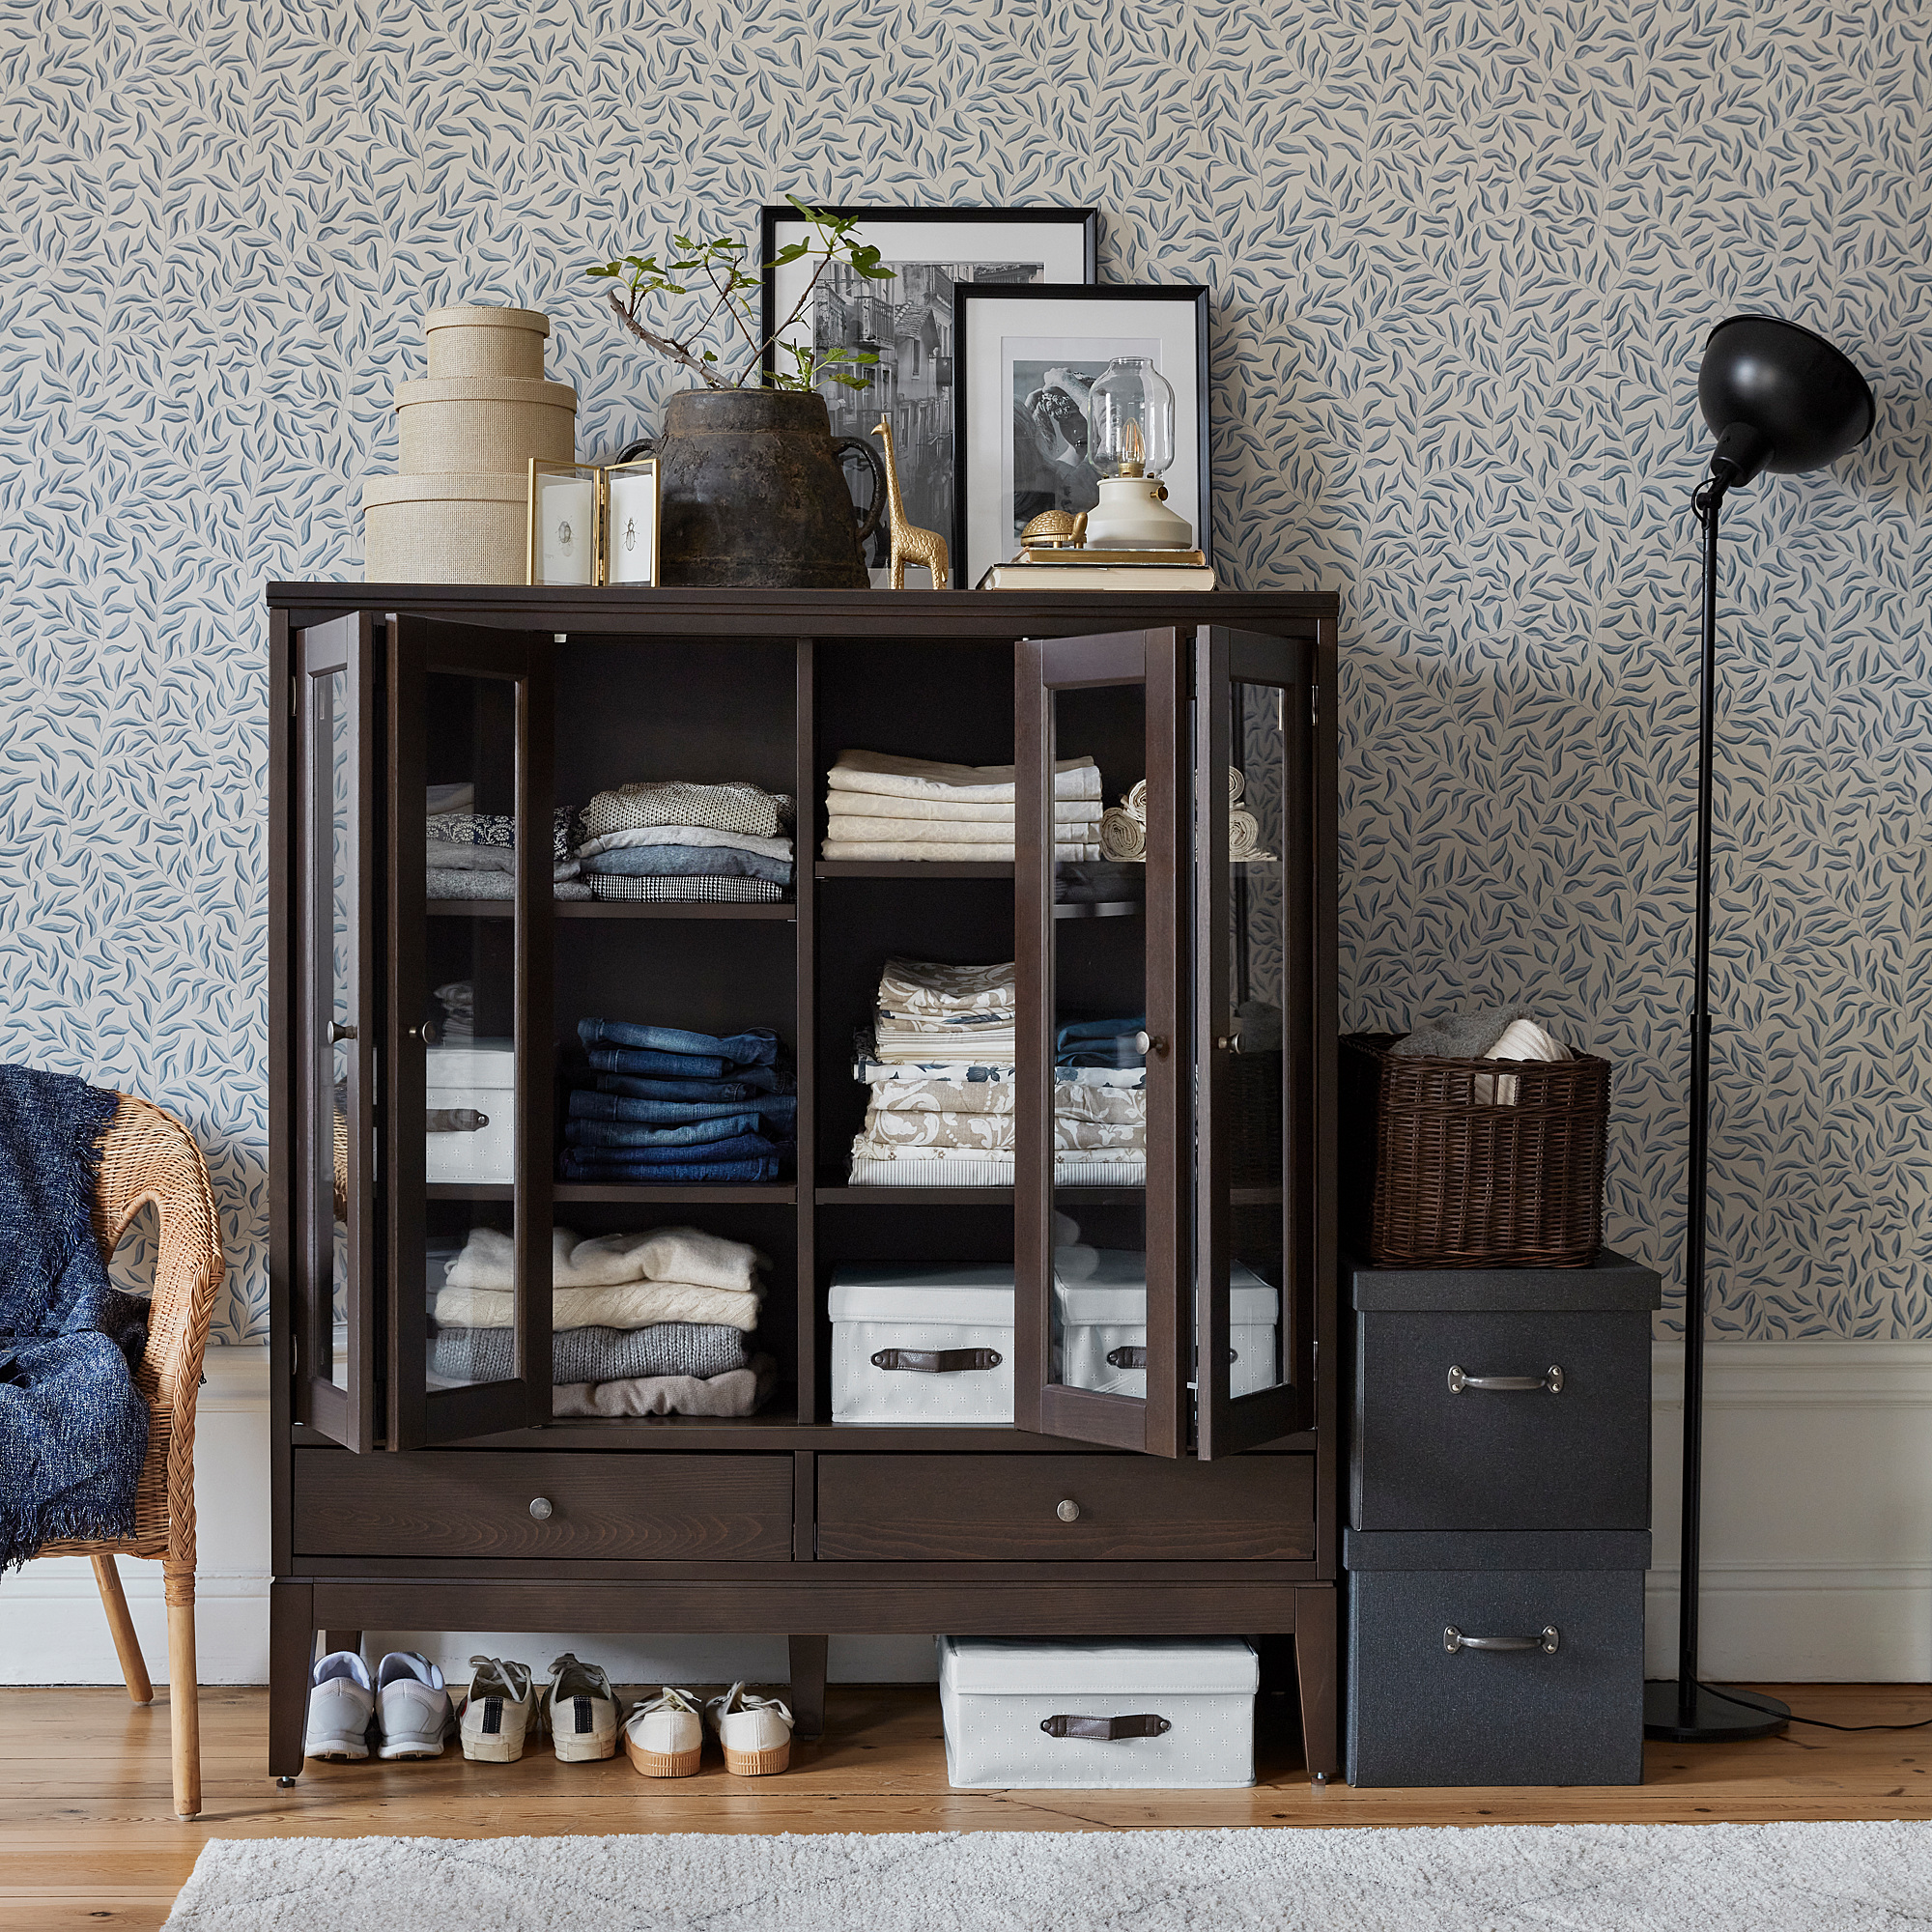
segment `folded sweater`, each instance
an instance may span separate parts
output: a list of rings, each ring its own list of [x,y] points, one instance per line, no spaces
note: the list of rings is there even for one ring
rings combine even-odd
[[[672,1321],[727,1326],[747,1333],[756,1327],[761,1294],[682,1283],[637,1282],[608,1287],[556,1290],[553,1294],[553,1330],[597,1326],[633,1329]],[[517,1296],[508,1291],[446,1287],[437,1293],[434,1311],[439,1327],[506,1328],[514,1324]]]
[[[633,1329],[597,1326],[556,1329],[553,1336],[553,1383],[561,1384],[663,1376],[711,1377],[746,1367],[748,1361],[745,1332],[727,1325],[663,1322]],[[477,1382],[509,1379],[514,1372],[514,1332],[508,1327],[451,1327],[440,1328],[434,1340],[431,1372],[449,1381]]]
[[[660,1228],[641,1234],[615,1234],[582,1239],[565,1227],[553,1229],[552,1287],[557,1290],[601,1287],[646,1281],[668,1281],[747,1293],[756,1287],[755,1270],[770,1263],[753,1247],[690,1228]],[[510,1236],[498,1230],[472,1228],[464,1249],[446,1268],[450,1288],[504,1291],[514,1288],[515,1248]]]
[[[553,1416],[619,1417],[678,1414],[690,1416],[740,1417],[752,1414],[769,1396],[776,1381],[776,1364],[772,1357],[757,1356],[750,1367],[703,1379],[687,1377],[661,1377],[556,1386],[553,1392]]]

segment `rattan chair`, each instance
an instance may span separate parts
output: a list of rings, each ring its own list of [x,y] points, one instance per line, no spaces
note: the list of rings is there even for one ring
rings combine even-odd
[[[158,1216],[158,1249],[146,1347],[134,1378],[151,1410],[148,1447],[137,1492],[134,1533],[127,1539],[60,1541],[43,1545],[39,1556],[87,1555],[92,1563],[129,1694],[137,1704],[152,1702],[153,1690],[116,1567],[117,1554],[161,1561],[168,1623],[173,1789],[176,1812],[185,1819],[199,1815],[201,1799],[194,1596],[196,1555],[193,1457],[196,1406],[208,1328],[224,1271],[220,1229],[205,1162],[190,1132],[173,1117],[147,1101],[125,1095],[103,1138],[91,1222],[104,1258],[111,1256],[139,1209],[152,1203]]]

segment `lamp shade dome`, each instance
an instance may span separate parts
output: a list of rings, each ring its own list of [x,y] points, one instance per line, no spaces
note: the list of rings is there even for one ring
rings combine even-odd
[[[1719,441],[1712,469],[1728,484],[1747,483],[1762,470],[1793,474],[1828,465],[1863,442],[1875,425],[1876,408],[1871,389],[1855,366],[1828,341],[1796,325],[1770,317],[1737,316],[1719,324],[1708,338],[1699,372],[1698,392],[1703,418]]]

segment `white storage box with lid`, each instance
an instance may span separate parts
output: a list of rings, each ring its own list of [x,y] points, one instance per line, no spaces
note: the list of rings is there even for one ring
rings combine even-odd
[[[1144,1252],[1123,1250],[1076,1248],[1057,1253],[1054,1297],[1054,1326],[1058,1379],[1064,1385],[1140,1398],[1146,1397],[1146,1279]],[[1231,1265],[1231,1393],[1236,1398],[1279,1383],[1277,1331],[1279,1293],[1241,1263]],[[1060,1272],[1060,1260],[1076,1255],[1090,1270],[1081,1279],[1067,1280]]]
[[[1013,1264],[842,1264],[833,1274],[827,1305],[833,1330],[833,1422],[919,1425],[1011,1425],[1013,1413],[1012,1340],[1014,1275]]]
[[[426,1181],[431,1182],[512,1182],[514,1179],[515,1124],[515,1055],[512,1041],[482,1039],[464,1045],[427,1048],[427,1092]]]
[[[956,1787],[1058,1788],[1220,1788],[1251,1785],[1255,1781],[1253,1736],[1259,1660],[1239,1638],[1187,1637],[1061,1639],[942,1636],[939,1640],[941,1695],[950,1783]]]

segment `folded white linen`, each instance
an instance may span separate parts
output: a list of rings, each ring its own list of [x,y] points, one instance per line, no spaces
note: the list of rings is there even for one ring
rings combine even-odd
[[[675,1282],[634,1282],[604,1287],[558,1290],[553,1295],[553,1328],[598,1326],[630,1329],[675,1321],[729,1326],[748,1333],[756,1327],[762,1294]],[[435,1319],[443,1327],[506,1327],[514,1324],[517,1296],[508,1291],[444,1287],[436,1296]]]
[[[968,1114],[1010,1117],[1016,1110],[1017,1084],[1012,1081],[972,1081],[936,1076],[929,1079],[902,1080],[882,1079],[868,1084],[868,1122],[874,1114]],[[1145,1088],[1132,1089],[1056,1083],[1054,1112],[1068,1119],[1128,1124],[1147,1120]]]
[[[790,859],[793,855],[793,840],[785,837],[766,838],[702,826],[652,826],[622,829],[588,839],[576,849],[579,860],[586,860],[614,850],[652,845],[714,846],[741,849],[773,859]]]
[[[1015,842],[1014,821],[1009,814],[1004,821],[919,819],[892,819],[847,816],[834,810],[828,817],[827,838],[843,842],[949,843],[1012,847]],[[1055,839],[1069,842],[1098,842],[1098,816],[1088,821],[1055,821]]]
[[[746,1368],[704,1378],[686,1377],[658,1377],[554,1386],[553,1416],[616,1417],[679,1414],[688,1416],[741,1417],[753,1413],[775,1387],[777,1372],[775,1358],[760,1354]]]
[[[867,1114],[863,1137],[876,1148],[1007,1151],[1016,1147],[1016,1114],[906,1112],[873,1109]],[[1146,1150],[1146,1121],[1111,1123],[1077,1119],[1056,1113],[1054,1120],[1054,1145],[1059,1151],[1079,1151],[1115,1148]]]
[[[1015,856],[1012,842],[998,843],[845,840],[826,839],[821,848],[821,858],[828,862],[842,861],[887,862],[917,861],[935,863],[1011,863]],[[1094,862],[1102,857],[1100,844],[1094,843],[1055,843],[1054,856],[1057,861]]]
[[[879,1150],[862,1138],[855,1140],[848,1183],[855,1186],[1013,1186],[1016,1156],[1009,1152],[975,1153],[969,1151],[954,1151],[955,1158],[934,1159],[934,1151]],[[1054,1163],[1055,1180],[1063,1185],[1144,1187],[1147,1164],[1143,1153],[1102,1151],[1089,1153],[1056,1153]]]
[[[931,819],[953,823],[981,822],[1012,826],[1015,809],[1012,802],[911,797],[840,788],[828,793],[827,810],[838,814],[894,819]],[[1086,825],[1097,823],[1106,809],[1101,799],[1056,798],[1053,814],[1057,825]]]
[[[677,1282],[748,1293],[757,1288],[755,1270],[770,1264],[753,1247],[690,1228],[656,1229],[643,1234],[615,1234],[582,1239],[565,1227],[553,1228],[552,1287],[558,1290],[610,1286],[649,1280]],[[509,1290],[515,1286],[515,1248],[511,1237],[500,1231],[481,1226],[471,1230],[465,1247],[446,1266],[449,1287],[483,1290]]]
[[[830,789],[949,800],[1010,803],[1014,798],[1015,767],[956,765],[880,753],[844,749],[827,775]],[[1058,798],[1101,798],[1101,772],[1090,756],[1059,761],[1056,766],[1055,794]]]

